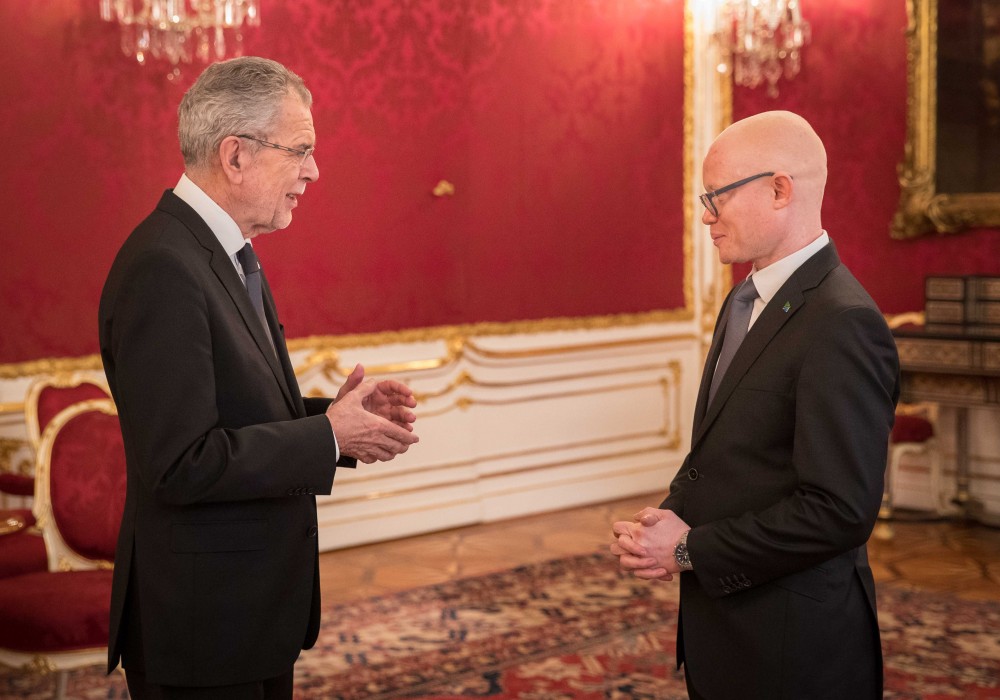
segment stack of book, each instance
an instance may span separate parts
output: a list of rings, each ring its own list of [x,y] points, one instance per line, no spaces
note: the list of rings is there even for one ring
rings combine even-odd
[[[925,325],[928,332],[960,332],[972,335],[1000,335],[1000,277],[988,276],[928,276],[925,281]]]

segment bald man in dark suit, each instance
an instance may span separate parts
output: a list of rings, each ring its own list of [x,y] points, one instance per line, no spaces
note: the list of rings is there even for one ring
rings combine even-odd
[[[779,700],[873,700],[882,696],[882,664],[873,579],[865,550],[881,501],[887,445],[899,391],[898,359],[893,338],[875,303],[842,263],[819,218],[827,173],[823,143],[804,119],[790,112],[768,112],[734,123],[715,140],[704,161],[704,218],[723,263],[752,263],[752,274],[735,288],[722,306],[696,402],[691,449],[659,508],[645,508],[631,521],[615,522],[613,551],[623,568],[641,578],[668,580],[680,575],[680,612],[677,653],[692,698]]]

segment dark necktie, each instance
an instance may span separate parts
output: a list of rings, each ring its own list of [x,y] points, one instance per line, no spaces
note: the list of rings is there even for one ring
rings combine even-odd
[[[737,350],[747,334],[754,301],[759,296],[751,277],[741,285],[731,300],[723,344],[712,380],[708,402],[710,404],[723,377]]]
[[[243,269],[247,290],[252,304],[272,349],[276,353],[271,333],[264,312],[262,294],[261,269],[259,261],[250,243],[246,244],[236,255]]]

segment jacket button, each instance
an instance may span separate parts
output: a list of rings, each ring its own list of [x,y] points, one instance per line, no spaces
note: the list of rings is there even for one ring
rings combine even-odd
[[[688,478],[693,481],[699,479],[699,474],[696,468],[690,468],[688,472]]]
[[[311,526],[308,531],[308,537],[312,538],[317,536],[318,532],[318,528],[315,526]]]

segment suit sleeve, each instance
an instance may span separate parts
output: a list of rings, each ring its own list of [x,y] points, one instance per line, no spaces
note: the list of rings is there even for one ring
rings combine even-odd
[[[306,397],[303,400],[305,405],[307,416],[324,415],[328,407],[333,403],[333,399],[322,397],[320,398]],[[356,468],[357,464],[357,459],[341,453],[339,459],[335,465],[339,467]]]
[[[685,483],[687,479],[688,466],[690,457],[686,457],[679,470],[670,483],[668,493],[658,508],[672,511],[684,520],[684,508],[683,491]]]
[[[881,500],[888,442],[898,391],[898,362],[894,341],[880,314],[871,307],[850,307],[827,319],[806,353],[798,374],[795,395],[795,430],[791,456],[797,487],[768,508],[694,527],[687,541],[698,578],[709,595],[722,596],[719,580],[738,572],[748,588],[811,567],[865,544],[873,528]]]
[[[226,397],[237,406],[238,417],[223,423],[218,406],[217,375],[221,372],[231,372],[237,357],[222,357],[213,332],[220,319],[212,316],[213,303],[196,274],[179,255],[160,250],[147,253],[134,260],[113,302],[109,348],[101,348],[113,358],[113,382],[129,458],[137,467],[141,485],[160,501],[174,505],[288,496],[290,490],[330,493],[334,475],[334,440],[328,420],[322,414],[296,419],[278,402],[253,399],[262,391],[252,383],[259,378],[249,377],[246,387],[230,384],[226,390],[246,391],[246,396]]]

